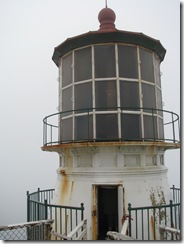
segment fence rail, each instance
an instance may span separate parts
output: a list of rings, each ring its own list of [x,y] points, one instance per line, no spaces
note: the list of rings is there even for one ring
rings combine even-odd
[[[38,187],[38,191],[30,194],[27,191],[27,221],[34,221],[46,219],[54,219],[53,229],[56,232],[66,235],[74,229],[78,224],[78,223],[84,219],[84,206],[82,202],[80,207],[69,206],[59,205],[52,204],[54,189],[44,190],[40,190]]]
[[[0,240],[23,240],[38,241],[51,240],[51,235],[52,225],[54,221],[52,220],[44,220],[42,221],[35,221],[19,224],[4,226],[0,226]]]

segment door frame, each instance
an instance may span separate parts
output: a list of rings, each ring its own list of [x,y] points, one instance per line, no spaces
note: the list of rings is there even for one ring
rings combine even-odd
[[[99,222],[98,217],[99,215],[98,210],[99,212],[98,205],[98,188],[101,186],[110,186],[117,187],[117,191],[118,197],[117,201],[118,203],[118,231],[120,232],[122,228],[122,218],[125,213],[125,198],[124,194],[125,192],[122,183],[99,183],[95,184],[92,184],[92,214],[91,212],[92,220],[92,240],[97,240],[99,232],[98,234],[99,227],[98,229]]]

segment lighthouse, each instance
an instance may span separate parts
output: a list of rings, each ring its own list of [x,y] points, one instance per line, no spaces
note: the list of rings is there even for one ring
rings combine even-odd
[[[55,48],[52,58],[59,70],[58,88],[59,104],[57,113],[47,116],[44,120],[44,140],[43,151],[57,152],[59,156],[59,167],[57,171],[57,179],[55,193],[54,204],[68,206],[79,206],[82,202],[84,206],[84,215],[87,220],[88,240],[104,239],[108,230],[120,232],[123,224],[122,218],[127,214],[128,202],[137,207],[168,203],[171,198],[170,188],[167,178],[167,169],[165,165],[164,155],[166,150],[178,148],[179,144],[174,131],[171,137],[167,138],[164,134],[165,125],[164,116],[170,112],[163,110],[160,71],[160,64],[164,59],[166,51],[161,42],[141,33],[130,32],[117,29],[115,25],[116,13],[107,6],[98,13],[99,29],[69,38]],[[171,123],[175,121],[173,112]]]

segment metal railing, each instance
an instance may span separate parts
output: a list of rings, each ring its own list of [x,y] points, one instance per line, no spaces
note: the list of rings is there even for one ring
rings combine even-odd
[[[73,110],[56,113],[45,117],[43,120],[43,145],[46,146],[60,144],[69,142],[98,141],[105,141],[109,140],[120,141],[125,141],[129,140],[134,141],[155,141],[172,142],[176,143],[180,142],[180,133],[179,116],[175,113],[170,111],[150,108],[138,107],[125,108],[123,107],[111,107],[109,108],[96,108]],[[149,115],[152,119],[150,126],[149,131],[152,131],[153,136],[147,138],[141,128],[140,129],[140,136],[136,138],[131,138],[129,139],[125,138],[121,135],[115,136],[112,138],[99,138],[93,134],[92,136],[90,131],[93,131],[95,125],[90,120],[94,114],[119,114],[120,116],[117,123],[117,127],[123,127],[121,119],[123,115],[127,114],[132,115],[140,115],[141,121],[141,126],[144,124],[143,119],[144,115]],[[70,118],[75,119],[81,116],[86,116],[85,129],[85,138],[74,138],[75,136],[67,139],[63,139],[63,134],[67,130],[62,131],[63,122],[66,118]],[[165,123],[163,125],[163,133],[161,132],[160,134],[166,133],[165,137],[164,135],[158,135],[159,127],[159,119],[164,119]],[[70,131],[75,131],[75,128],[71,127]]]
[[[38,221],[30,222],[19,224],[4,226],[0,226],[0,240],[23,240],[38,241],[51,240],[51,232],[52,228],[53,220],[41,220],[43,221]]]
[[[35,192],[31,193],[27,192],[27,221],[34,221],[46,219],[54,219],[53,231],[66,235],[74,229],[78,224],[78,223],[84,219],[84,206],[82,202],[80,207],[58,205],[52,204],[54,189],[44,190],[40,190],[39,187],[37,192]]]
[[[173,186],[171,189],[174,197],[175,196],[177,192],[177,197],[174,202],[171,200],[169,204],[161,205],[150,206],[140,207],[132,207],[130,203],[128,204],[129,222],[128,232],[130,236],[136,239],[141,240],[158,240],[163,239],[162,234],[159,230],[160,226],[166,226],[172,228],[179,229],[181,228],[180,209],[180,193],[179,189]],[[170,236],[166,235],[166,239],[169,239],[174,240],[174,236],[172,233]]]
[[[180,188],[176,188],[174,185],[169,189],[171,189],[172,197],[174,203],[180,203]]]

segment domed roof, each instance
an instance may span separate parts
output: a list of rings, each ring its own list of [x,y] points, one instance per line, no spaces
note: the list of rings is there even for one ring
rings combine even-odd
[[[98,15],[98,19],[100,23],[100,27],[99,31],[103,31],[116,30],[114,23],[116,18],[115,12],[111,9],[106,6],[106,7],[101,10]]]

